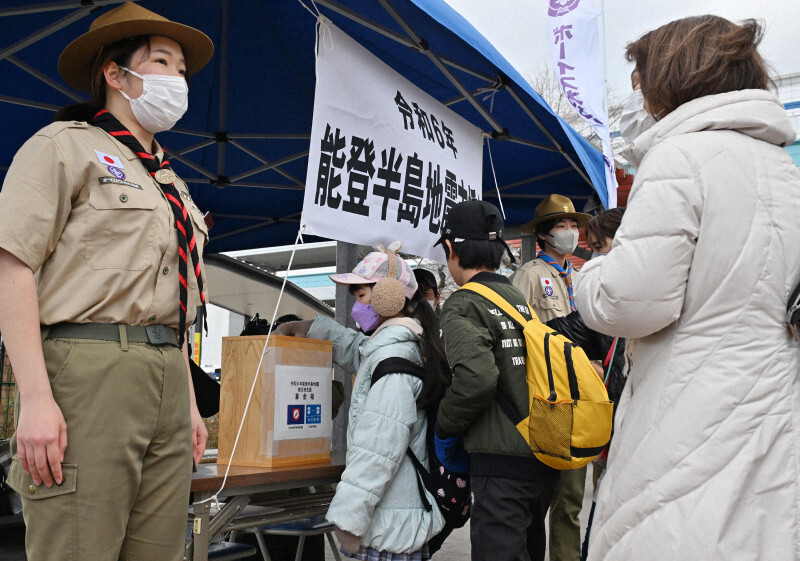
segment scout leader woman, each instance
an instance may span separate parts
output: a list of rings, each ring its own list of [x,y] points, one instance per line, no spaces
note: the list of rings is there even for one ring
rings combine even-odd
[[[184,184],[170,169],[153,134],[171,128],[188,106],[186,76],[206,65],[214,48],[203,32],[175,23],[129,2],[97,18],[87,32],[65,48],[58,69],[68,84],[92,94],[92,102],[66,109],[22,146],[9,169],[0,196],[0,328],[7,346],[19,388],[17,424],[9,483],[22,496],[28,559],[97,560],[177,560],[182,558],[192,462],[201,458],[208,436],[194,401],[184,346],[186,326],[193,324],[196,307],[204,303],[201,253],[208,231]]]

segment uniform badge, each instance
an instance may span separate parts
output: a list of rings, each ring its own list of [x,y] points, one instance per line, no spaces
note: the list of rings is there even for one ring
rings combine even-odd
[[[552,297],[554,292],[553,289],[553,283],[552,279],[545,277],[540,279],[543,289],[545,296]]]
[[[159,169],[155,174],[155,178],[159,183],[166,184],[171,184],[177,179],[177,175],[172,171],[168,169]]]
[[[103,164],[107,166],[113,166],[119,170],[123,170],[124,166],[120,158],[115,156],[110,155],[99,151],[95,149],[95,152],[97,156],[99,161]]]
[[[200,210],[193,201],[189,193],[185,191],[181,191],[180,193],[181,197],[185,202],[186,200],[186,205],[188,206],[199,213],[201,212]]]
[[[123,180],[127,177],[126,176],[122,169],[112,165],[108,165],[107,168],[109,172],[110,173],[115,177],[118,179]]]

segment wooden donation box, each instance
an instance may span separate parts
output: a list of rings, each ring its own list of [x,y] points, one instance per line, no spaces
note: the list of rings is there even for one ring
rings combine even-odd
[[[332,343],[328,341],[271,335],[268,347],[264,350],[266,336],[244,336],[222,337],[221,389],[219,423],[218,463],[262,467],[290,465],[329,461],[331,456],[332,414]],[[235,453],[233,448],[263,350],[264,355],[261,365],[260,379],[256,383]]]

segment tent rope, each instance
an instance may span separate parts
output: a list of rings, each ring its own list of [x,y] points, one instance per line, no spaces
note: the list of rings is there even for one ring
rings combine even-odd
[[[316,19],[314,52],[315,58],[315,79],[319,82],[318,65],[318,56],[320,44],[320,37],[322,37],[322,48],[329,52],[333,50],[333,43],[329,25],[330,21],[322,15],[314,0],[310,0],[313,10],[306,5],[302,0],[297,1],[302,6]]]
[[[213,501],[214,505],[219,509],[219,494],[224,490],[233,461],[243,427],[251,402],[255,387],[259,380],[263,359],[266,353],[270,350],[268,347],[273,326],[276,320],[286,285],[290,276],[292,264],[298,244],[303,242],[302,232],[306,225],[302,225],[298,231],[297,236],[294,243],[281,288],[275,307],[259,362],[257,366],[256,370],[242,417],[239,426],[221,486],[216,493],[207,499],[198,502],[198,504]]]
[[[506,216],[504,210],[501,194],[499,189],[499,185],[496,176],[495,169],[492,156],[490,138],[488,134],[484,133],[484,138],[485,138],[488,151],[490,164],[497,193],[500,209],[503,216],[503,220],[506,221]]]

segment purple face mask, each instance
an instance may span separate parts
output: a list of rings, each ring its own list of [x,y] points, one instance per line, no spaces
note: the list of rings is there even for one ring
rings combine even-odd
[[[366,305],[356,301],[351,311],[351,315],[361,328],[363,332],[367,333],[377,328],[379,324],[379,316],[373,309],[371,305]]]

